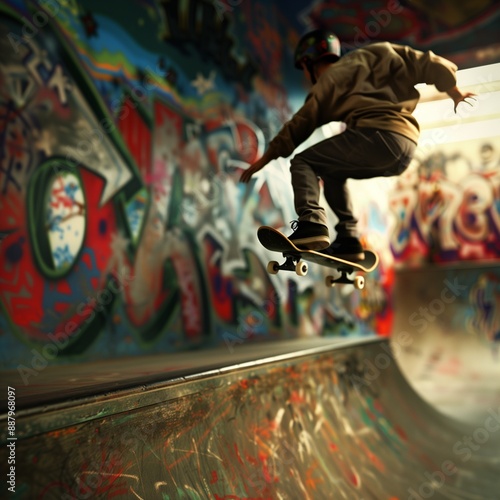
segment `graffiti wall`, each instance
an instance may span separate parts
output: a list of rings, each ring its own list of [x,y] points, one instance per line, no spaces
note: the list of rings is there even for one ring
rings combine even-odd
[[[0,140],[1,232],[0,260],[1,336],[3,367],[14,367],[40,353],[52,363],[294,336],[371,331],[360,319],[376,321],[376,314],[362,295],[317,288],[319,269],[303,280],[288,274],[271,278],[265,270],[268,258],[255,239],[256,228],[265,222],[282,228],[295,218],[289,189],[279,177],[288,175],[286,163],[278,163],[248,188],[237,181],[242,171],[263,149],[266,141],[291,112],[279,74],[257,76],[254,60],[274,64],[280,60],[286,40],[280,41],[261,24],[263,38],[248,28],[252,56],[233,34],[236,25],[231,3],[191,2],[139,2],[120,14],[106,2],[10,2],[2,6],[0,42],[1,128]],[[261,46],[267,42],[275,48],[271,53]],[[280,29],[294,31],[281,19]],[[275,7],[265,14],[271,22]],[[237,15],[246,15],[247,4]]]
[[[500,44],[497,35],[500,23],[500,11],[498,3],[494,0],[487,0],[480,2],[469,0],[458,2],[454,0],[441,0],[438,9],[432,0],[327,0],[319,2],[311,2],[301,12],[301,18],[304,24],[310,27],[319,27],[333,29],[344,43],[344,49],[353,49],[368,43],[381,40],[410,45],[421,50],[430,49],[455,61],[461,67],[472,67],[500,61]]]
[[[498,263],[500,254],[500,137],[497,131],[500,124],[500,95],[498,91],[500,80],[500,64],[494,64],[478,68],[459,72],[459,85],[473,90],[477,95],[473,106],[459,105],[455,114],[449,100],[435,100],[436,94],[429,93],[414,113],[420,121],[422,131],[417,152],[410,168],[389,190],[389,212],[393,219],[391,238],[391,248],[397,265],[401,267],[421,266],[430,263],[491,262]]]
[[[500,195],[500,142],[497,138],[466,141],[458,144],[448,144],[423,157],[407,176],[401,178],[391,198],[391,209],[400,216],[391,242],[397,260],[405,264],[413,264],[429,262],[454,262],[466,260],[491,260],[500,257],[500,214],[497,206]]]
[[[308,22],[302,9],[283,9],[279,2],[142,0],[123,7],[121,2],[57,0],[10,0],[0,5],[0,236],[0,347],[3,368],[13,368],[41,354],[50,364],[310,335],[389,334],[392,326],[391,289],[394,278],[392,251],[376,238],[387,213],[371,214],[371,207],[377,205],[373,195],[361,209],[366,240],[385,256],[379,269],[368,277],[366,289],[358,292],[349,286],[326,290],[322,268],[312,268],[305,279],[289,273],[269,276],[265,266],[272,256],[258,245],[255,229],[265,223],[286,231],[295,217],[287,161],[276,161],[247,186],[237,182],[242,172],[263,150],[266,144],[303,100],[305,92],[300,79],[290,79],[292,48]],[[404,259],[414,250],[407,242],[408,227],[400,223],[394,237],[393,254]],[[465,217],[460,231],[481,235],[485,232]],[[497,181],[489,174],[473,184],[480,189]],[[410,220],[407,213],[394,206],[401,219]],[[499,252],[492,241],[487,252]],[[492,186],[489,202],[498,197]]]

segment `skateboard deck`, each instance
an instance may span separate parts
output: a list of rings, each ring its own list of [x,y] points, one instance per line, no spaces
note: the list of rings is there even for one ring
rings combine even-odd
[[[264,247],[271,251],[282,253],[286,260],[283,264],[273,261],[269,262],[267,268],[268,272],[272,274],[276,274],[281,270],[294,271],[300,276],[306,276],[308,268],[306,261],[337,270],[341,273],[341,277],[336,279],[332,276],[328,276],[326,279],[327,286],[333,286],[337,283],[349,283],[361,290],[364,286],[364,278],[361,276],[356,276],[353,280],[347,276],[355,271],[361,271],[365,273],[371,272],[377,267],[379,260],[378,255],[369,250],[364,250],[365,258],[360,261],[352,262],[342,258],[323,253],[321,251],[300,249],[281,232],[269,226],[261,226],[258,230],[257,235],[260,242]]]

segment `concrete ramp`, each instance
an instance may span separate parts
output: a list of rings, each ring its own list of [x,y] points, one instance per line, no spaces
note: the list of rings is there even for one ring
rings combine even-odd
[[[427,269],[399,270],[394,291],[394,307],[395,317],[393,333],[391,340],[394,352],[398,352],[398,363],[404,376],[421,397],[444,413],[477,426],[481,426],[488,411],[500,407],[500,265],[467,266],[463,264],[460,268],[445,268],[437,266]]]
[[[7,433],[2,435],[1,463],[7,463],[8,444],[15,442],[15,498],[39,499],[108,498],[175,499],[365,499],[498,499],[500,490],[500,408],[489,409],[480,428],[467,426],[437,412],[414,392],[401,374],[387,340],[371,339],[340,341],[316,340],[312,348],[302,341],[283,355],[266,357],[273,345],[259,345],[260,355],[230,363],[228,359],[218,362],[217,352],[212,353],[212,368],[156,383],[50,405],[23,409],[16,417],[16,441],[7,441]],[[172,362],[172,357],[165,356],[163,362]]]

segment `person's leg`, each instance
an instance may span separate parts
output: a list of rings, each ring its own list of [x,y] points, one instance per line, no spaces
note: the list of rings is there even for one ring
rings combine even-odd
[[[357,220],[353,214],[349,193],[346,187],[346,179],[351,178],[360,179],[400,174],[408,166],[416,145],[401,135],[370,129],[348,129],[343,133],[314,145],[293,158],[291,163],[292,183],[294,191],[295,205],[299,220],[328,225],[325,209],[319,205],[320,191],[317,176],[323,178],[325,198],[339,219],[336,229],[340,238],[357,238]],[[359,242],[352,247],[357,248]]]
[[[325,209],[319,204],[320,192],[319,178],[308,164],[304,162],[292,159],[291,166],[292,185],[294,190],[294,199],[295,209],[298,215],[298,220],[292,223],[293,234],[289,235],[289,239],[299,248],[319,250],[327,248],[330,244],[328,225],[328,221]]]
[[[358,237],[357,226],[358,219],[354,216],[350,194],[347,188],[347,179],[336,179],[324,178],[324,194],[326,200],[334,212],[338,219],[338,224],[334,227],[338,236],[347,237]]]
[[[291,180],[294,192],[294,202],[299,221],[306,221],[320,224],[327,225],[328,221],[325,209],[319,204],[320,192],[320,186],[318,176],[309,164],[294,158],[291,162]]]
[[[339,220],[335,227],[336,233],[343,236],[357,236],[357,219],[353,214],[352,205],[349,190],[348,192],[346,179],[324,179],[324,194],[326,200]],[[314,173],[314,180],[317,192],[313,194],[311,189],[305,188],[303,182],[298,184],[299,188],[295,192],[301,195],[295,198],[295,208],[297,213],[300,214],[299,221],[306,221],[324,225],[328,227],[328,221],[325,209],[319,204],[320,190],[317,176]],[[308,196],[304,196],[307,191]]]
[[[316,144],[294,157],[291,162],[292,183],[294,191],[294,200],[299,222],[313,222],[328,226],[327,213],[319,203],[320,189],[317,176],[321,176],[324,182],[324,192],[326,200],[339,220],[336,229],[337,233],[346,236],[357,236],[356,226],[357,220],[353,214],[351,201],[346,186],[347,177],[363,174],[362,170],[369,161],[362,153],[364,143],[371,143],[370,134],[366,135],[348,129],[343,133]],[[358,148],[357,144],[363,145]]]

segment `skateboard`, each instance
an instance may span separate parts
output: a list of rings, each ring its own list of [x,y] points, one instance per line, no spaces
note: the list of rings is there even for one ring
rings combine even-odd
[[[337,283],[353,284],[355,288],[360,290],[364,288],[365,281],[363,276],[357,276],[352,279],[347,276],[356,271],[361,271],[367,273],[372,271],[377,267],[379,260],[378,255],[369,250],[364,250],[365,257],[362,261],[353,262],[323,253],[321,251],[300,249],[281,232],[269,226],[262,226],[257,230],[257,235],[260,242],[264,247],[271,251],[282,253],[286,260],[282,265],[275,261],[270,261],[267,266],[267,271],[271,274],[277,274],[280,270],[295,271],[298,276],[305,276],[308,271],[308,265],[306,261],[311,262],[340,271],[341,276],[337,279],[330,275],[326,277],[325,282],[326,286],[333,287]]]

